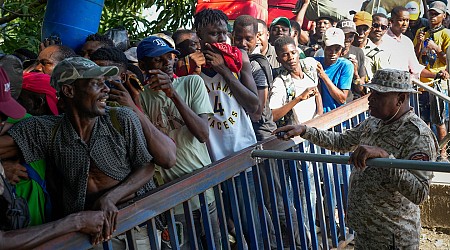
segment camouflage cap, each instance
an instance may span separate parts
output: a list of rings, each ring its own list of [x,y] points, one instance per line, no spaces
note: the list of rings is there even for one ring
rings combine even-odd
[[[90,60],[82,57],[72,57],[63,60],[58,63],[55,67],[52,73],[51,78],[51,84],[57,91],[59,94],[60,88],[63,84],[72,84],[75,80],[80,79],[86,79],[95,78],[103,76],[114,76],[119,73],[119,69],[115,66],[105,66],[103,67],[99,66]]]
[[[395,69],[379,69],[374,75],[372,79],[370,84],[365,84],[364,86],[376,91],[384,93],[391,92],[400,92],[415,93],[419,93],[411,85],[410,73],[408,71],[404,71]]]

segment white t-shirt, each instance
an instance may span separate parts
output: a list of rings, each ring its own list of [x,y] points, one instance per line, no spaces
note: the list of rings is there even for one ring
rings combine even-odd
[[[274,80],[272,92],[269,105],[271,109],[276,109],[281,107],[291,101],[294,97],[294,96],[287,96],[287,92],[291,93],[295,93],[296,98],[300,95],[308,88],[317,86],[317,82],[314,81],[305,74],[304,75],[303,79],[298,79],[292,78],[290,74],[285,75],[280,75]],[[315,117],[317,113],[316,99],[315,97],[311,97],[307,99],[299,102],[293,108],[294,121],[292,121],[296,124],[301,124]]]
[[[214,115],[208,118],[208,122],[210,131],[207,145],[210,156],[213,162],[219,160],[236,152],[252,145],[257,142],[250,119],[243,107],[238,103],[223,77],[219,74],[210,77],[201,72],[201,76],[204,81],[210,98],[210,102],[213,109]]]

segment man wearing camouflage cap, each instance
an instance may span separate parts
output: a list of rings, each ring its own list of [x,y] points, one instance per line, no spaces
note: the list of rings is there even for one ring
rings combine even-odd
[[[427,198],[429,190],[430,181],[433,176],[432,172],[426,171],[386,168],[366,167],[366,160],[373,158],[385,158],[430,161],[436,161],[438,146],[437,141],[431,130],[418,116],[414,114],[409,105],[409,94],[416,92],[411,86],[409,72],[391,69],[383,69],[376,72],[370,84],[365,85],[372,90],[369,99],[369,109],[371,116],[356,127],[341,133],[321,130],[303,125],[287,126],[277,129],[274,133],[283,131],[287,133],[281,139],[288,139],[298,135],[320,146],[336,152],[346,152],[353,151],[349,162],[355,166],[350,177],[350,187],[348,199],[348,223],[357,233],[356,238],[355,249],[391,249],[394,238],[396,247],[403,249],[418,249],[420,236],[420,215],[419,204]]]
[[[116,227],[116,222],[118,211],[116,204],[148,191],[155,187],[152,178],[154,171],[154,166],[151,162],[152,158],[146,147],[146,143],[138,117],[131,109],[123,108],[110,108],[105,105],[111,91],[105,83],[105,77],[118,75],[118,68],[114,66],[100,67],[88,59],[80,57],[66,59],[57,64],[52,73],[51,82],[58,92],[60,97],[64,104],[65,113],[59,116],[48,116],[32,117],[16,124],[8,131],[8,135],[0,137],[0,157],[4,157],[5,149],[9,149],[5,143],[14,140],[12,145],[20,149],[26,162],[32,162],[41,159],[45,159],[47,166],[47,180],[51,187],[49,191],[52,196],[54,217],[63,216],[84,210],[103,210],[105,217],[104,224],[100,234],[92,235],[92,242],[97,243],[104,239],[109,239]],[[51,165],[55,169],[48,169]],[[63,214],[54,214],[58,212]]]

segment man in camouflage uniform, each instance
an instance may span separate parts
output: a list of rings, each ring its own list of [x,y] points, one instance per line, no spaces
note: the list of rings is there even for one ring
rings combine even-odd
[[[438,146],[435,136],[427,126],[409,107],[409,93],[415,93],[410,84],[410,76],[409,72],[390,69],[383,69],[376,72],[371,84],[365,85],[372,90],[369,99],[369,108],[371,116],[355,128],[341,133],[320,130],[303,125],[287,126],[277,129],[274,133],[284,131],[283,139],[288,139],[298,135],[320,146],[339,152],[355,151],[350,158],[350,163],[356,166],[350,177],[350,184],[348,208],[348,223],[357,232],[355,249],[390,249],[395,237],[395,245],[401,249],[419,249],[420,215],[419,204],[427,198],[433,173],[428,171],[367,167],[365,165],[366,160],[372,158],[388,158],[429,161],[436,161]]]

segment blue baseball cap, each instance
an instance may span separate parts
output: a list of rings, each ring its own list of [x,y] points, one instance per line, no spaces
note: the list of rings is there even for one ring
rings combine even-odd
[[[139,44],[136,52],[137,54],[137,58],[140,60],[144,58],[145,57],[157,57],[165,54],[170,52],[179,55],[180,53],[179,51],[172,48],[162,39],[156,36],[151,36],[142,40]]]

